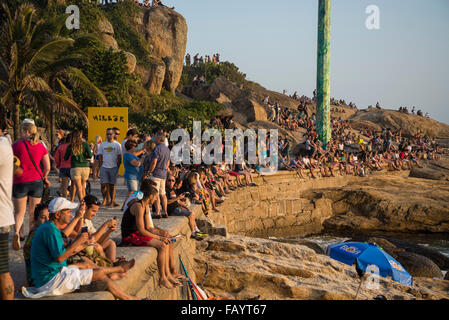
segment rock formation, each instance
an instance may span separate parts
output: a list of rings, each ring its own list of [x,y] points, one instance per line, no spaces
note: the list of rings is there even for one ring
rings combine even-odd
[[[445,139],[449,139],[449,125],[424,117],[411,114],[405,114],[394,110],[378,109],[366,109],[357,111],[354,115],[349,118],[351,126],[356,129],[367,126],[377,130],[380,128],[390,128],[395,131],[401,129],[403,136],[408,137],[413,136],[421,130],[425,134],[431,137]]]
[[[136,20],[136,27],[138,31],[144,35],[150,46],[151,50],[151,56],[162,60],[165,66],[163,84],[167,90],[174,92],[179,83],[182,73],[187,42],[187,24],[185,18],[180,14],[173,10],[163,7],[155,8],[142,8],[140,17]],[[151,82],[154,77],[149,77],[149,81],[146,87],[158,89],[159,85],[155,85]],[[154,69],[162,70],[158,62],[156,67],[151,66],[149,72],[151,75]],[[160,94],[160,91],[151,92],[153,93]]]
[[[209,264],[209,270],[205,284],[205,288],[208,292],[216,297],[232,299],[262,299],[333,300],[353,300],[360,282],[354,267],[346,265],[321,254],[316,254],[313,250],[301,245],[282,243],[275,241],[231,235],[228,239],[215,236],[202,242],[195,258],[196,265],[195,269],[198,282],[203,280],[205,272],[205,262]],[[435,299],[449,298],[448,290],[449,286],[448,281],[425,278],[414,278],[414,285],[409,287],[393,281],[389,278],[379,277],[379,289],[369,289],[362,284],[358,299],[370,299],[382,293],[388,300]]]
[[[151,51],[148,55],[148,65],[142,65],[138,63],[135,55],[131,52],[126,52],[128,72],[139,74],[142,78],[142,82],[151,94],[160,94],[162,87],[174,93],[179,83],[182,74],[184,58],[187,41],[187,24],[185,18],[174,10],[162,7],[155,8],[140,8],[140,13],[134,18],[133,22],[137,31],[143,35],[148,42]],[[120,49],[114,36],[114,29],[112,25],[105,17],[98,21],[98,31],[100,38],[104,43],[107,48],[111,47],[116,51]]]

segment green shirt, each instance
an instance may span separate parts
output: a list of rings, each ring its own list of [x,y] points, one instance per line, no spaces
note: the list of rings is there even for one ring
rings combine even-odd
[[[72,144],[70,144],[67,148],[64,156],[64,160],[68,160],[71,156],[71,168],[85,167],[89,167],[89,163],[88,159],[92,158],[92,152],[88,143],[84,142],[83,141],[82,147],[82,151],[80,155],[73,155],[72,150]]]

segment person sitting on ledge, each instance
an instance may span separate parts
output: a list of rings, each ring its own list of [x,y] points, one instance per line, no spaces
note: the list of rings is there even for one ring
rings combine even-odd
[[[86,206],[86,211],[82,219],[80,219],[75,228],[75,232],[78,234],[82,229],[82,227],[87,227],[88,232],[92,239],[95,239],[97,244],[96,248],[101,256],[103,256],[113,263],[117,264],[124,261],[124,257],[116,258],[116,243],[108,237],[117,229],[117,223],[116,219],[110,219],[103,223],[98,230],[93,226],[92,220],[96,215],[102,202],[96,197],[92,195],[87,195],[84,199]]]
[[[169,216],[176,216],[187,217],[189,221],[189,226],[192,232],[191,237],[195,239],[202,239],[206,234],[200,232],[197,226],[195,221],[195,217],[192,211],[188,207],[186,203],[185,193],[177,193],[177,190],[175,188],[176,179],[173,175],[169,175],[167,179],[166,191],[167,197],[167,208]]]
[[[170,8],[162,4],[161,0],[153,0],[152,5],[154,7],[159,7],[157,6],[163,7],[165,7]],[[175,7],[171,7],[170,9],[175,9]]]
[[[160,277],[159,285],[169,289],[172,289],[183,285],[178,281],[187,279],[177,272],[174,264],[172,239],[177,239],[166,231],[155,227],[152,222],[150,212],[150,208],[159,196],[158,191],[152,184],[152,180],[146,179],[142,182],[140,190],[144,196],[140,199],[138,198],[132,199],[124,205],[126,209],[123,215],[121,224],[122,242],[124,245],[153,247],[158,251],[157,260],[158,269]]]
[[[138,298],[127,294],[118,287],[107,275],[117,273],[123,273],[135,266],[135,259],[126,264],[117,267],[107,268],[99,268],[93,269],[88,267],[86,263],[79,263],[71,265],[67,268],[67,259],[71,256],[83,250],[91,244],[87,233],[83,232],[65,249],[61,229],[70,222],[72,215],[72,209],[78,208],[78,204],[69,201],[60,197],[52,200],[49,204],[49,220],[44,223],[35,231],[31,247],[31,278],[35,287],[22,287],[22,294],[28,298],[39,298],[49,296],[60,296],[72,292],[108,291],[116,298],[122,300],[139,300]]]

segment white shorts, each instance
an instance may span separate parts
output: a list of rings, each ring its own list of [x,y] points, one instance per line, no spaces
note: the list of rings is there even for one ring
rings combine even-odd
[[[158,191],[159,195],[165,195],[166,193],[165,188],[165,184],[166,180],[164,179],[156,178],[151,176],[150,179],[156,183],[157,184],[156,188]]]
[[[60,272],[53,277],[50,281],[43,286],[38,288],[30,287],[22,287],[22,294],[26,297],[35,299],[44,297],[49,296],[60,296],[74,291],[80,288],[80,286],[89,285],[92,281],[93,269],[84,269],[82,270],[78,268],[73,266],[63,267]]]

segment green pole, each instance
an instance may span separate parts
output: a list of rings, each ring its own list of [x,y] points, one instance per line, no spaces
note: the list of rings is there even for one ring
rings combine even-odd
[[[319,0],[318,19],[318,38],[317,61],[317,94],[316,98],[317,112],[317,131],[318,137],[323,144],[323,145],[327,145],[331,138],[330,115],[330,24],[331,0]]]

